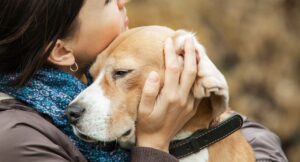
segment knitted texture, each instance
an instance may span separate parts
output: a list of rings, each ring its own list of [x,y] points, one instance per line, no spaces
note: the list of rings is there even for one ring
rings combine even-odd
[[[69,74],[58,69],[48,67],[40,70],[25,86],[21,87],[12,87],[8,84],[17,78],[17,74],[7,75],[0,75],[0,92],[2,92],[12,96],[21,101],[26,103],[35,109],[39,112],[46,115],[52,119],[54,125],[56,125],[60,130],[66,134],[73,143],[90,162],[125,162],[130,161],[128,152],[119,148],[117,148],[110,152],[103,151],[97,146],[90,143],[85,142],[81,140],[74,134],[70,125],[64,112],[66,108],[73,99],[83,90],[87,87],[87,86],[75,77]]]

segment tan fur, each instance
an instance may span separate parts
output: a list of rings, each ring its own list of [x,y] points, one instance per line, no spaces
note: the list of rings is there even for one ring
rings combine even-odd
[[[91,74],[95,79],[99,75],[100,71],[105,71],[105,78],[101,83],[101,87],[103,87],[105,94],[112,102],[112,114],[113,118],[110,122],[114,129],[121,127],[123,118],[131,118],[136,121],[137,114],[137,110],[140,97],[145,80],[150,71],[157,71],[163,79],[164,75],[164,69],[163,50],[164,42],[167,37],[173,37],[174,41],[180,35],[186,33],[183,31],[176,32],[168,28],[160,27],[140,27],[120,35],[104,52],[100,54],[96,61],[91,68]],[[251,148],[239,131],[209,147],[209,162],[246,162],[254,161],[254,156]],[[182,131],[189,132],[193,132],[201,128],[208,128],[211,123],[225,110],[213,110],[210,99],[206,98],[202,100],[202,101],[195,116],[185,125]],[[117,69],[133,69],[133,72],[127,75],[126,77],[115,80],[112,77],[112,72]]]
[[[209,150],[209,162],[248,162],[252,161],[253,162],[255,161],[254,156],[252,149],[245,139],[242,135],[240,131],[238,131],[220,141],[212,145],[208,148]]]

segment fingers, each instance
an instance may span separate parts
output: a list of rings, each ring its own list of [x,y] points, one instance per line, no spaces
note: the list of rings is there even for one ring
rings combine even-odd
[[[182,73],[184,65],[184,60],[183,56],[177,56],[177,60],[179,68],[179,72]],[[179,79],[180,80],[180,76]],[[180,81],[179,82],[180,85]]]
[[[165,75],[164,90],[168,91],[169,92],[173,91],[175,92],[178,88],[180,73],[179,65],[178,62],[174,46],[172,41],[169,37],[166,41],[164,50],[165,58]]]
[[[152,112],[153,111],[156,100],[157,97],[160,89],[160,83],[159,76],[157,72],[151,71],[145,83],[143,90],[139,107],[139,115],[140,117],[144,117],[149,116]]]
[[[175,135],[196,113],[199,102],[196,100],[191,92],[191,88],[195,80],[197,73],[197,62],[194,41],[191,39],[186,41],[184,49],[185,53],[184,59],[176,54],[172,39],[170,38],[166,40],[164,49],[165,59],[165,71],[164,86],[160,93],[160,86],[157,72],[151,72],[148,79],[145,84],[140,102],[137,126],[137,143],[141,144],[146,137],[146,141],[153,140],[152,143],[158,141],[166,142],[167,149],[169,142]]]
[[[190,38],[186,39],[184,50],[185,50],[184,67],[182,74],[181,73],[180,87],[182,94],[183,99],[189,98],[188,97],[189,95],[192,87],[195,81],[197,73],[197,57],[194,40],[193,39],[191,36]]]

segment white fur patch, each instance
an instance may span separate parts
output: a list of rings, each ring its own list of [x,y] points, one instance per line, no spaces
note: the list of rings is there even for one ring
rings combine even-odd
[[[203,148],[200,152],[193,154],[192,154],[186,157],[179,159],[180,162],[208,162],[209,156],[208,150],[206,147],[204,150]]]
[[[111,118],[110,108],[111,106],[111,102],[104,94],[103,90],[100,86],[100,84],[104,77],[104,72],[100,72],[100,76],[96,79],[94,83],[85,90],[78,96],[76,98],[73,102],[81,105],[85,108],[85,112],[81,118],[77,125],[78,129],[86,135],[97,140],[105,141],[110,140],[116,140],[115,138],[113,139],[109,136],[109,122]]]
[[[194,133],[192,132],[184,131],[180,131],[180,132],[176,134],[176,136],[171,140],[180,140],[185,139],[192,135]]]

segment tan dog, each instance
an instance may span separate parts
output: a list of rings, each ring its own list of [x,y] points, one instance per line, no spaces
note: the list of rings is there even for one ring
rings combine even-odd
[[[129,143],[134,143],[135,137],[135,122],[137,118],[137,111],[144,83],[150,71],[158,71],[162,79],[164,75],[163,46],[167,37],[172,37],[177,51],[178,52],[182,51],[185,40],[190,37],[194,37],[194,35],[185,31],[174,31],[168,28],[162,27],[152,26],[132,29],[122,34],[102,53],[97,58],[90,71],[94,79],[94,83],[84,91],[74,100],[69,108],[79,107],[85,110],[73,125],[74,131],[77,135],[85,140],[111,141],[118,140],[124,146]],[[228,90],[226,81],[223,76],[206,56],[204,48],[194,39],[197,45],[197,50],[201,53],[199,67],[198,76],[195,83],[193,91],[195,97],[202,99],[196,114],[177,135],[174,140],[184,139],[189,137],[196,131],[200,129],[207,128],[214,122],[222,120],[228,116],[225,111],[229,110],[228,103]],[[254,161],[254,156],[251,148],[239,131],[236,132],[222,140],[205,148],[198,152],[180,159],[180,161],[195,162],[243,162]]]

